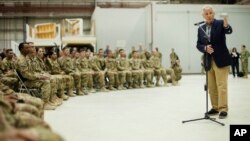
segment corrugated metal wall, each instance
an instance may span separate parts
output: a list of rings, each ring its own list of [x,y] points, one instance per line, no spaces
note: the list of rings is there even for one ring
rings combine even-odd
[[[13,41],[19,43],[25,40],[25,31],[24,29],[25,19],[21,18],[0,18],[0,52],[4,47],[7,48],[11,48],[11,41]],[[25,21],[32,27],[34,27],[35,24],[52,22],[60,24],[62,23],[63,18],[29,18]],[[90,20],[89,18],[85,18],[84,20],[83,18],[83,29],[89,29],[90,27]]]

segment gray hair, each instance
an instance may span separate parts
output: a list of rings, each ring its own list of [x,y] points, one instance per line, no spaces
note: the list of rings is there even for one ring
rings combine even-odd
[[[215,11],[212,5],[204,5],[202,8],[202,14],[204,14],[204,11],[208,9],[211,9],[214,13]]]

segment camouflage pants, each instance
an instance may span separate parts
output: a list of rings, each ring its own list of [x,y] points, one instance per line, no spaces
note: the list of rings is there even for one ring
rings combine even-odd
[[[144,72],[144,78],[146,81],[146,85],[148,86],[152,84],[152,77],[154,74],[154,73],[153,69],[145,69]]]
[[[98,83],[99,87],[100,88],[106,87],[105,86],[105,79],[104,81],[105,77],[104,79],[105,73],[104,71],[95,71],[93,76],[94,80]]]
[[[20,103],[16,104],[16,109],[17,111],[26,112],[31,114],[39,118],[41,117],[41,116],[39,111],[35,106],[24,103]]]
[[[118,73],[119,85],[124,85],[126,82],[126,72],[124,71],[118,71]]]
[[[182,74],[182,69],[180,67],[172,69],[174,70],[175,77],[175,81],[177,81],[181,80],[182,76],[181,72]],[[172,79],[170,78],[168,78],[168,83],[172,83]]]
[[[53,79],[57,79],[55,80],[54,80],[56,84],[57,90],[64,90],[66,88],[66,84],[64,83],[66,83],[63,79],[63,75],[51,75],[52,80]]]
[[[154,74],[156,77],[156,85],[159,85],[159,81],[161,77],[162,77],[165,84],[167,83],[167,79],[166,70],[163,68],[159,68],[161,69],[156,69],[154,70]]]
[[[50,80],[27,80],[26,82],[25,80],[25,85],[29,88],[36,88],[41,89],[42,97],[42,98],[46,104],[46,102],[48,102],[51,95],[51,85]]]
[[[43,108],[44,102],[39,98],[34,97],[28,94],[22,93],[16,93],[16,96],[17,94],[19,100],[23,100],[24,102],[24,103],[35,106],[39,111],[40,114],[39,114],[42,119],[44,115],[44,111]]]
[[[109,87],[117,87],[119,83],[118,77],[118,73],[115,71],[108,71],[107,74],[107,76],[109,80]]]
[[[61,80],[63,79],[59,79],[59,77],[55,75],[51,75],[50,78],[51,92],[50,101],[53,102],[54,95],[55,96],[56,96],[58,88],[59,83],[60,85],[60,80]]]
[[[171,69],[166,69],[166,75],[169,75],[170,76],[169,80],[170,78],[172,83],[176,82],[176,78],[175,75],[174,70],[170,68]],[[168,83],[166,82],[164,81],[164,83]]]
[[[124,70],[126,77],[126,81],[128,85],[128,87],[132,86],[132,72],[128,70],[126,70],[125,72]]]
[[[17,78],[11,77],[1,77],[0,80],[2,83],[8,86],[12,89],[16,91],[18,91],[19,85],[19,83],[17,82],[19,82]]]
[[[93,88],[94,84],[94,79],[93,81],[94,75],[94,71],[88,71],[88,82],[87,87],[91,89]]]
[[[55,133],[51,130],[46,128],[40,127],[34,127],[36,128],[31,128],[27,129],[28,134],[32,136],[32,134],[35,136],[37,136],[39,141],[64,141],[64,139],[59,135]]]
[[[22,112],[18,111],[19,112],[16,112],[14,116],[15,120],[15,127],[18,128],[26,128],[40,126],[47,128],[49,128],[49,125],[42,120],[42,119],[35,116],[31,114],[26,112]]]
[[[78,72],[74,72],[76,73],[70,73],[69,75],[73,77],[74,79],[74,85],[76,86],[73,86],[77,89],[80,89],[81,87],[81,74]]]
[[[246,62],[242,62],[242,69],[244,76],[247,76],[248,74],[248,61],[244,61]]]
[[[81,72],[81,88],[82,86],[85,90],[88,86],[89,81],[92,81],[92,83],[93,83],[93,81],[92,78],[93,80],[91,72],[87,71],[83,71],[85,72]],[[91,89],[93,86],[93,84],[92,84],[92,85]]]
[[[141,70],[132,70],[132,75],[133,81],[132,79],[133,83],[133,87],[139,87],[141,85],[143,78],[143,71]]]

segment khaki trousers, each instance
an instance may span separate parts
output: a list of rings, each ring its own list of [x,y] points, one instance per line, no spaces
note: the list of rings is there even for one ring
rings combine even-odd
[[[227,112],[228,110],[228,82],[229,66],[224,67],[220,68],[217,67],[213,59],[212,58],[212,63],[211,68],[208,72],[208,89],[209,91],[212,108],[218,111],[223,111]]]

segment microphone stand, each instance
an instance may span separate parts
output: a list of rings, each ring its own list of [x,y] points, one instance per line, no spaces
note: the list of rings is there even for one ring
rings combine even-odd
[[[210,68],[211,70],[211,65],[209,69],[208,59],[209,55],[207,52],[207,47],[206,50],[204,53],[204,64],[206,76],[206,82],[204,86],[204,90],[206,91],[206,111],[204,115],[204,117],[195,119],[187,120],[181,122],[184,123],[195,121],[204,120],[209,120],[213,122],[217,123],[223,126],[226,124],[216,121],[216,119],[215,118],[211,118],[208,114],[208,72]],[[210,39],[208,35],[201,26],[201,24],[198,24],[199,27],[198,28],[202,30],[202,31],[205,35],[204,37],[206,40],[206,45],[205,43],[206,47],[210,42]]]

